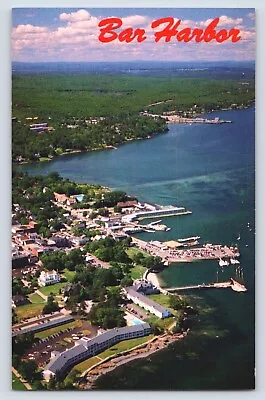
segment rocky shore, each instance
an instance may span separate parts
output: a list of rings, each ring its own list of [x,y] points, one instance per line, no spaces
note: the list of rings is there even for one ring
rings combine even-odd
[[[112,371],[116,368],[126,363],[142,358],[146,358],[151,355],[158,351],[163,350],[171,344],[182,339],[188,335],[189,329],[187,331],[180,333],[166,333],[160,336],[155,337],[149,341],[132,349],[126,351],[112,356],[105,359],[90,368],[84,373],[78,389],[85,390],[90,390],[95,388],[95,384],[97,379],[103,375]]]

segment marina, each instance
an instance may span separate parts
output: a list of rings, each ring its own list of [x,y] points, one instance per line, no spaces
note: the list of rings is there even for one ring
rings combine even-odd
[[[223,246],[219,244],[215,245],[211,244],[205,244],[203,247],[191,249],[171,249],[164,244],[156,241],[156,243],[152,242],[146,242],[142,240],[136,238],[132,238],[132,241],[136,246],[152,255],[161,257],[163,261],[168,263],[189,262],[204,260],[212,260],[216,259],[219,260],[223,258],[232,258],[234,259],[240,256],[239,251],[237,247],[227,246]]]
[[[183,238],[178,239],[178,242],[183,243],[191,241],[195,241],[200,239],[200,236],[191,236],[193,237]]]
[[[26,166],[27,169],[35,169],[35,173],[58,171],[66,177],[82,182],[99,182],[107,186],[128,191],[156,204],[176,203],[186,205],[194,212],[191,218],[170,218],[171,232],[157,232],[162,243],[192,236],[197,234],[201,236],[201,249],[206,241],[230,245],[238,243],[240,257],[217,257],[213,263],[189,256],[186,264],[171,265],[155,276],[166,287],[178,288],[210,282],[219,283],[215,273],[217,267],[219,282],[228,282],[231,275],[240,282],[246,282],[247,292],[233,297],[236,292],[231,290],[214,290],[194,289],[187,295],[205,299],[210,309],[220,308],[220,314],[227,317],[216,320],[209,311],[205,332],[215,329],[231,331],[230,327],[235,327],[239,335],[236,341],[234,335],[227,334],[227,338],[224,343],[216,338],[216,346],[212,348],[212,353],[220,352],[220,365],[224,366],[231,382],[243,375],[247,380],[246,365],[249,365],[249,352],[242,350],[244,345],[249,349],[252,345],[251,327],[253,323],[253,297],[254,279],[253,275],[254,233],[249,231],[248,222],[254,227],[252,215],[248,215],[252,202],[252,176],[250,171],[252,147],[249,139],[252,126],[247,117],[251,110],[224,111],[221,119],[233,119],[234,124],[222,124],[214,126],[199,124],[193,126],[169,124],[169,133],[148,141],[148,146],[142,141],[119,147],[116,151],[70,156],[67,159],[71,173],[65,170],[65,159],[60,159],[35,166]],[[209,346],[212,342],[205,344],[205,351],[197,348],[201,343],[194,343],[188,338],[188,351],[197,352],[202,364],[207,366],[200,376],[203,383],[206,371],[208,376],[214,377],[219,385],[224,370],[217,364],[214,371],[209,367]],[[163,376],[164,366],[166,362],[169,367],[163,388],[167,389],[169,381],[173,386],[176,379],[176,355],[181,351],[178,347],[176,351],[166,350],[164,364],[152,358],[152,363],[157,369],[159,376]],[[187,374],[183,372],[184,353],[177,370],[181,383],[187,379]],[[129,380],[131,367],[126,371],[122,370],[115,378],[120,379],[121,388],[125,379]],[[221,269],[218,264],[219,258],[230,261],[231,266]],[[189,358],[185,365],[191,372],[194,361]],[[142,168],[148,156],[152,162],[150,168]],[[143,232],[141,237],[145,242],[152,233]],[[240,262],[245,267],[243,281],[243,270],[230,259]],[[228,148],[233,156],[226,159],[223,155]],[[240,359],[236,373],[234,366],[235,357]],[[238,191],[246,187],[245,191],[239,201]],[[155,255],[160,249],[151,246],[151,250]],[[124,159],[129,160],[133,153],[133,162],[124,163]],[[249,368],[249,377],[253,375],[252,363]],[[188,381],[193,385],[193,372]],[[206,151],[200,143],[207,143]],[[162,161],[166,168],[159,168]],[[135,227],[135,233],[139,233],[139,227]],[[224,198],[220,198],[220,193],[224,193]],[[146,384],[142,378],[142,388]],[[176,146],[179,155],[176,159]],[[184,289],[178,293],[186,294]],[[243,167],[247,161],[248,168]],[[179,173],[176,177],[176,167]],[[153,181],[149,181],[152,174]],[[100,173],[104,168],[104,174]]]
[[[218,116],[213,119],[204,118],[200,117],[188,117],[177,115],[176,114],[170,115],[163,114],[161,115],[148,113],[143,111],[142,115],[145,115],[150,116],[154,118],[160,117],[166,119],[166,122],[169,123],[192,124],[215,124],[232,123],[232,121],[230,120],[221,120]]]

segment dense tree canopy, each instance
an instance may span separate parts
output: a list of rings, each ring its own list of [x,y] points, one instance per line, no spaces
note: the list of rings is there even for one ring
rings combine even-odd
[[[13,116],[18,118],[13,122],[12,151],[14,161],[19,155],[31,160],[36,160],[40,157],[52,157],[68,151],[77,150],[89,150],[118,145],[132,139],[146,138],[156,133],[166,131],[167,127],[164,119],[139,114],[142,110],[157,114],[174,111],[180,114],[189,113],[200,113],[214,109],[227,108],[233,104],[242,105],[247,105],[254,100],[254,82],[250,81],[243,85],[241,80],[219,80],[200,78],[165,78],[92,75],[60,76],[30,75],[28,76],[13,76],[12,97]],[[29,129],[32,122],[42,123],[47,122],[54,130],[39,132],[35,132]],[[38,118],[35,120],[29,120],[25,118]]]

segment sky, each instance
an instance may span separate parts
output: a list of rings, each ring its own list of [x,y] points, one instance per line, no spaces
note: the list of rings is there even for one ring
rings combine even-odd
[[[161,8],[127,8],[121,9],[93,8],[89,9],[77,8],[15,8],[12,12],[12,60],[24,62],[56,62],[135,61],[143,60],[152,61],[255,61],[255,10],[246,8],[217,8],[175,8],[171,9]],[[174,17],[175,21],[181,20],[181,24],[178,29],[183,29],[188,27],[205,29],[209,22],[215,18],[220,18],[217,30],[236,28],[240,29],[241,38],[237,43],[233,43],[229,40],[222,43],[214,41],[207,43],[197,43],[193,41],[188,43],[180,42],[173,38],[167,44],[163,40],[157,43],[154,40],[154,34],[159,28],[151,29],[151,22],[162,17]],[[122,43],[118,40],[108,43],[101,43],[98,38],[100,31],[98,24],[102,18],[117,17],[122,19],[123,24],[121,29],[131,28],[141,28],[145,29],[147,39],[141,43],[134,40],[130,43]]]

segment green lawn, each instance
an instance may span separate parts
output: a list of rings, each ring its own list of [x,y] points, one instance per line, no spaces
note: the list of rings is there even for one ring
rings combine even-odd
[[[140,253],[144,255],[144,256],[148,256],[149,255],[148,252],[147,252],[136,247],[131,247],[126,250],[126,251],[129,257],[130,257],[138,253]]]
[[[50,161],[50,158],[48,157],[40,157],[39,160],[40,162],[49,161]]]
[[[36,333],[35,336],[36,337],[40,339],[42,339],[50,336],[61,331],[65,331],[69,328],[76,327],[78,326],[78,321],[74,321],[66,324],[62,325],[43,331]]]
[[[29,295],[29,299],[32,303],[39,304],[45,303],[45,301],[42,297],[35,293],[33,293]]]
[[[74,369],[81,372],[82,373],[91,367],[101,361],[100,360],[100,359],[104,359],[108,357],[133,348],[150,340],[155,336],[153,335],[148,335],[150,336],[141,337],[123,341],[115,345],[101,353],[82,362],[74,367]]]
[[[159,318],[154,315],[152,315],[145,321],[148,323],[154,323],[161,327],[161,328],[166,329],[172,325],[176,320],[174,316],[162,319]]]
[[[142,278],[143,275],[146,270],[146,268],[141,265],[138,264],[131,269],[131,273],[130,274],[132,279],[138,279]],[[131,247],[126,250],[126,251],[129,257],[131,257],[136,254],[140,253],[144,255],[144,256],[148,256],[148,253],[135,247]]]
[[[13,372],[12,373],[12,390],[27,390],[23,383],[19,380]]]
[[[61,288],[62,288],[67,285],[67,282],[61,282],[63,283],[58,283],[56,284],[43,287],[39,288],[39,291],[45,295],[47,296],[51,294],[52,292],[54,295],[58,295]]]
[[[106,350],[102,353],[98,354],[99,357],[103,359],[115,354],[131,349],[135,347],[148,341],[154,337],[154,335],[150,335],[148,336],[126,340],[125,340],[117,344]]]
[[[82,373],[87,370],[87,369],[91,367],[99,362],[100,362],[100,360],[97,356],[90,358],[76,365],[73,369]]]
[[[62,272],[63,276],[65,277],[67,281],[72,282],[73,279],[76,273],[75,271],[71,271],[67,269],[64,269]]]
[[[166,295],[159,293],[161,294],[152,294],[147,297],[158,303],[166,307],[167,308],[169,308],[169,301],[170,295]]]
[[[140,279],[142,278],[144,273],[146,270],[146,268],[140,265],[135,265],[137,266],[134,266],[131,270],[130,274],[132,279]]]
[[[16,307],[15,311],[20,319],[26,319],[34,317],[40,315],[43,309],[43,304],[37,303],[30,303],[32,304],[27,304],[22,306]]]

